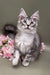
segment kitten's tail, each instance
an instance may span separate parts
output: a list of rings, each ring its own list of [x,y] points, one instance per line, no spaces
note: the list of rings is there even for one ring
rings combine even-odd
[[[7,36],[7,34],[10,38],[14,39],[17,32],[16,29],[17,31],[17,27],[15,25],[11,24],[5,24],[2,31],[5,36]]]

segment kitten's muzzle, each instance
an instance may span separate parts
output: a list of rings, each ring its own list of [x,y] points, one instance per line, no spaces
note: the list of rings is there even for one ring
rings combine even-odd
[[[27,25],[27,29],[29,29],[29,25]]]
[[[29,29],[29,25],[28,24],[26,29]]]

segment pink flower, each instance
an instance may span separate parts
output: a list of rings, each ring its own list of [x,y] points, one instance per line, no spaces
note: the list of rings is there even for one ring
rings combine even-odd
[[[45,47],[44,43],[42,41],[41,45],[42,45],[40,52],[44,51]]]
[[[2,43],[0,40],[0,45],[1,47]]]
[[[7,36],[1,35],[0,38],[0,47],[2,44],[2,40],[3,42],[6,41],[8,38],[8,43],[7,43],[4,45],[3,46],[0,50],[0,57],[3,56],[3,58],[10,58],[11,61],[13,57],[12,54],[14,51],[14,40],[13,40]],[[2,52],[3,52],[3,53],[2,54]]]
[[[13,57],[12,56],[12,54],[11,53],[8,53],[4,54],[4,57],[9,58]]]
[[[3,35],[0,36],[0,41],[3,41],[7,38]]]
[[[2,54],[0,50],[0,56],[1,58],[3,54]]]
[[[9,53],[9,49],[6,47],[2,47],[1,51],[3,51],[4,55],[7,53]]]

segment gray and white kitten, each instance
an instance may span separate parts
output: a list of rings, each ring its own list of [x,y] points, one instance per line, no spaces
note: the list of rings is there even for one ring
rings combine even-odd
[[[13,66],[18,65],[19,62],[20,62],[20,59],[22,60],[22,64],[23,66],[28,66],[30,64],[30,62],[36,60],[39,56],[40,55],[41,43],[40,43],[39,35],[37,33],[38,20],[39,20],[39,11],[37,11],[30,17],[27,16],[26,12],[24,10],[22,7],[20,11],[20,14],[19,15],[18,25],[17,25],[17,28],[18,28],[18,34],[16,34],[16,36],[15,36],[15,47],[14,50],[16,51],[14,52],[14,57],[12,61],[12,64]],[[21,57],[21,58],[20,58]]]

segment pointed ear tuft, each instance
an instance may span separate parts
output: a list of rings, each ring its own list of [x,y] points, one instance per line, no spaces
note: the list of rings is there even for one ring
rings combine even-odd
[[[21,20],[26,17],[27,17],[27,15],[24,9],[22,8],[21,7],[19,17]]]
[[[39,11],[37,11],[30,17],[32,18],[36,21],[39,20]]]

